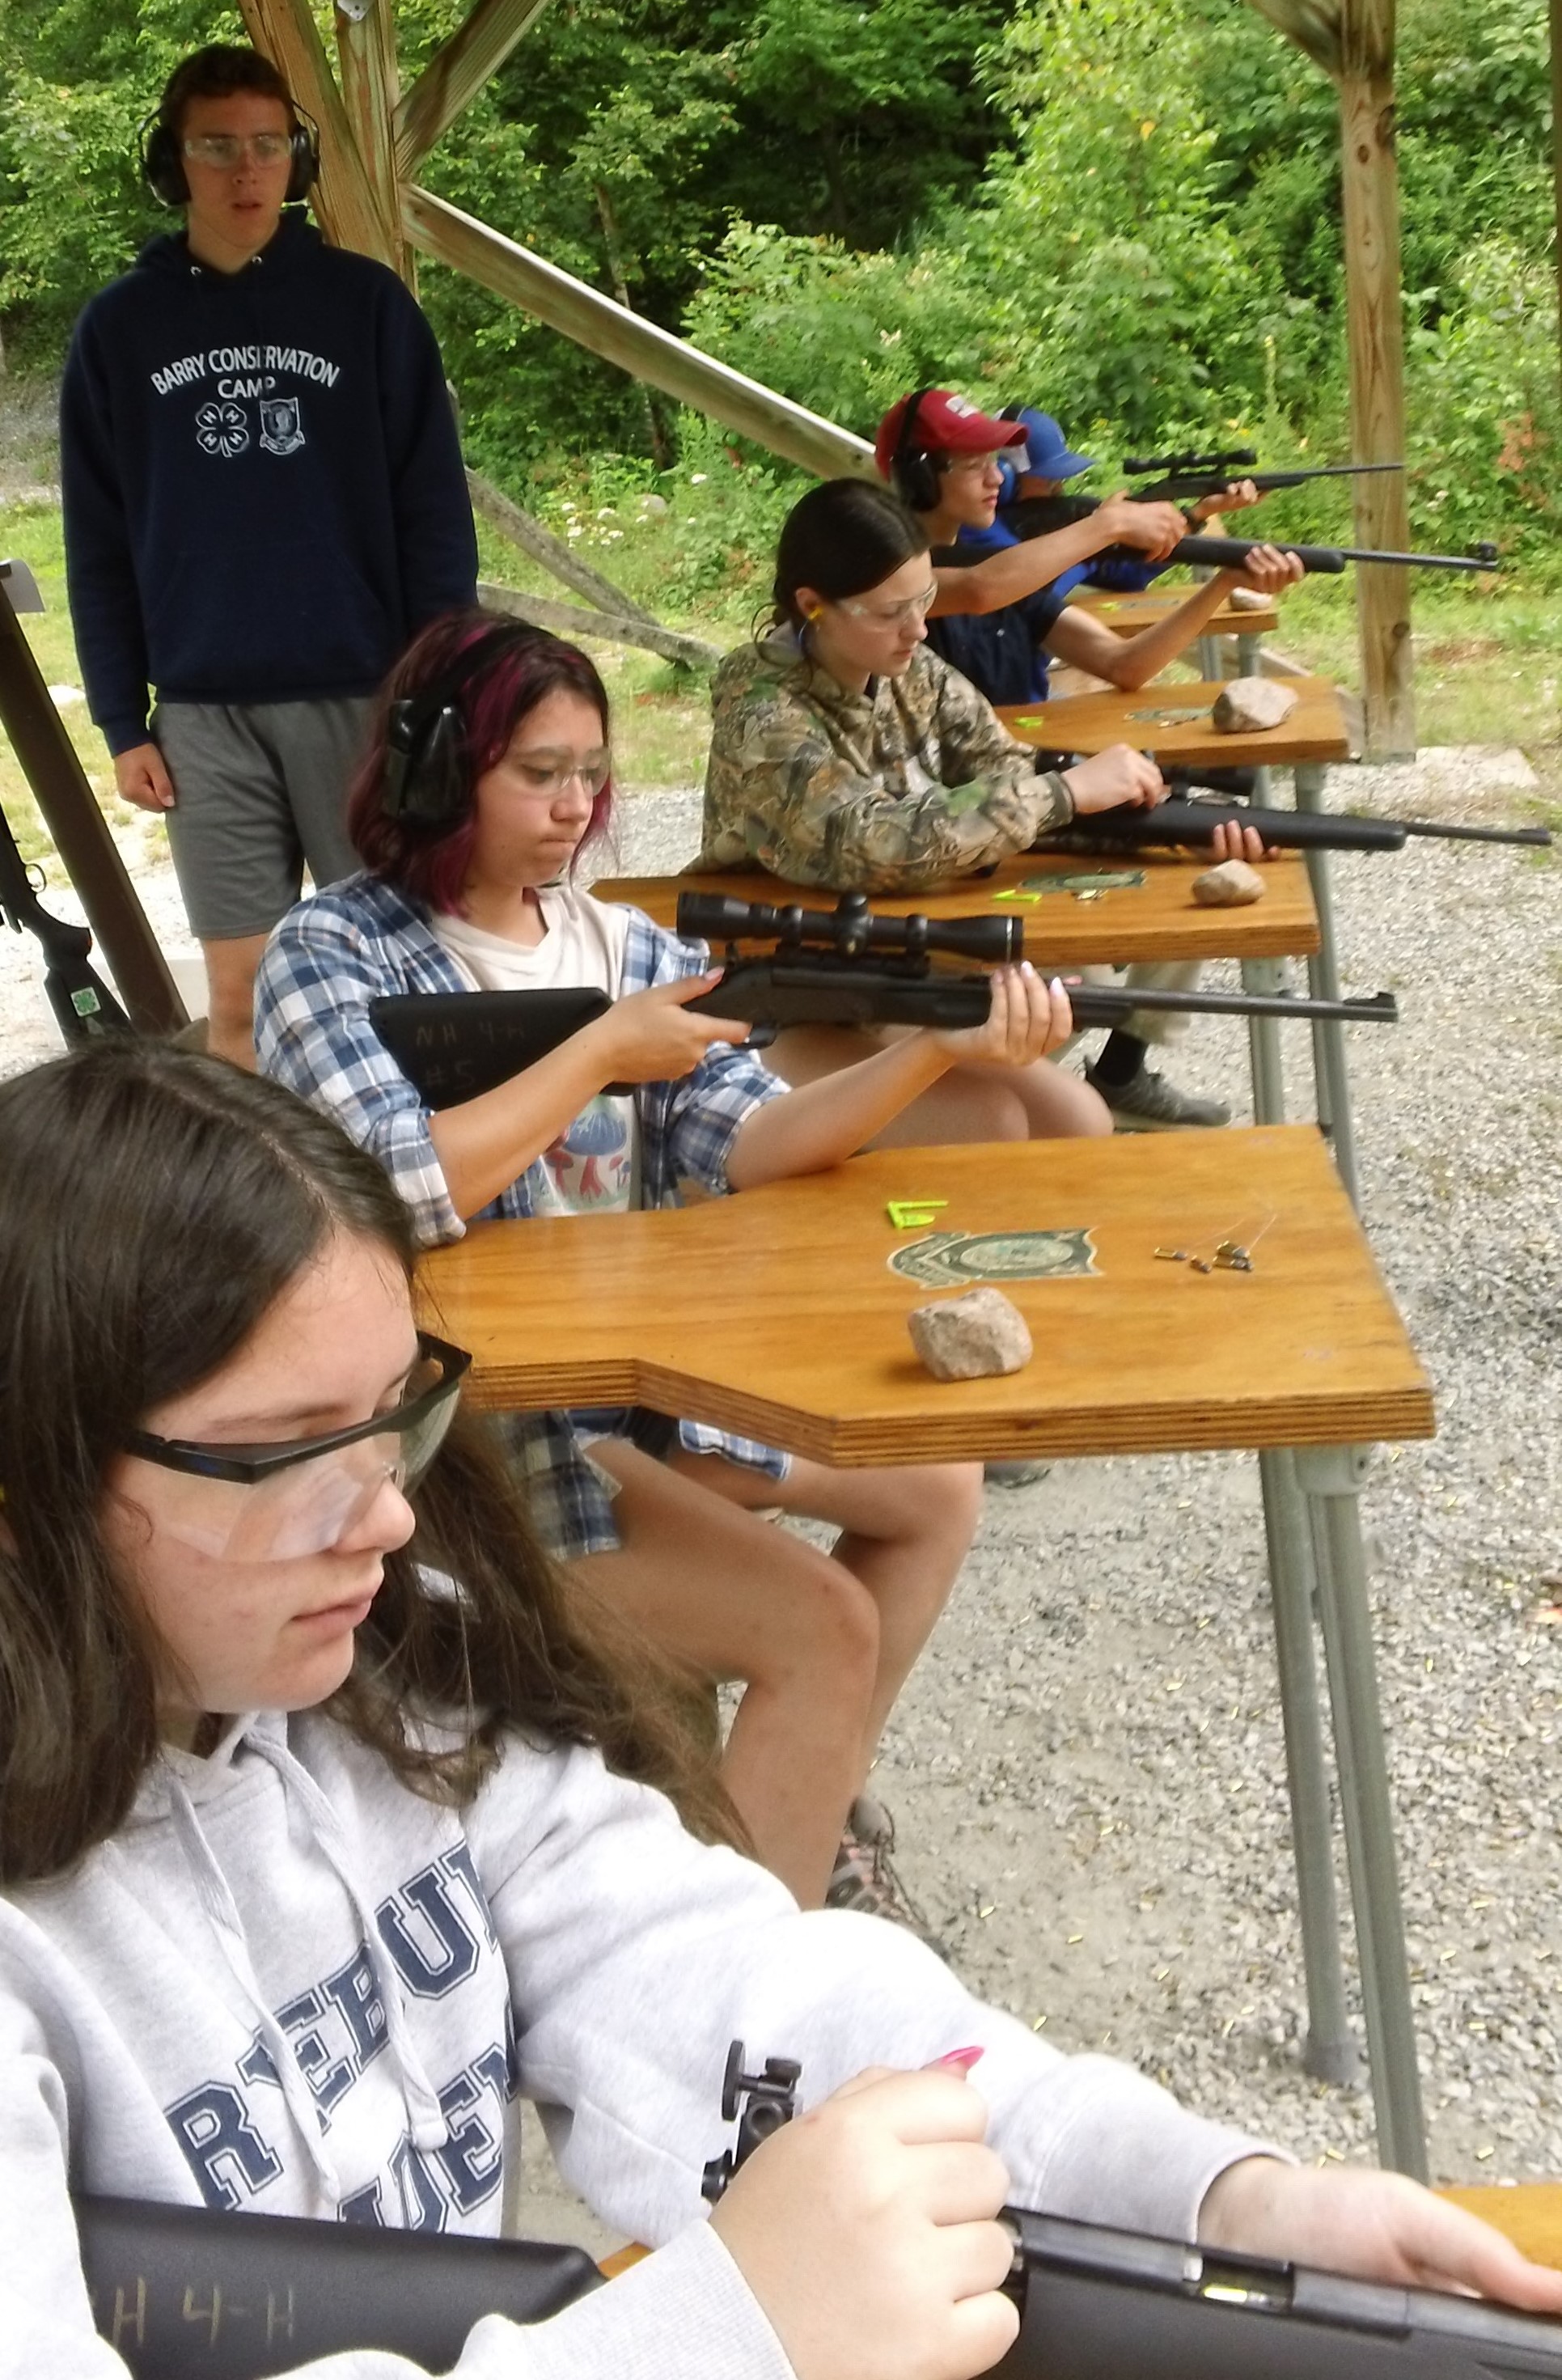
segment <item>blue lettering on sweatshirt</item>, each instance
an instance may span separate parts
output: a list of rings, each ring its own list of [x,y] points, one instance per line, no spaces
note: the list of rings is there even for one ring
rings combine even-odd
[[[405,2133],[389,2155],[385,2173],[341,2202],[343,2221],[443,2230],[452,2214],[469,2216],[502,2186],[505,2106],[518,2089],[519,2055],[513,2006],[504,1997],[503,2038],[474,2056],[437,2094],[449,2135],[440,2148],[421,2152]],[[282,2176],[285,2136],[273,2131],[282,2110],[262,2095],[282,2091],[274,2058],[258,2028],[236,2061],[233,2078],[214,2078],[186,2093],[164,2112],[207,2205],[234,2212]],[[499,1949],[492,1915],[468,1846],[462,1840],[420,1870],[381,1904],[376,1913],[381,1934],[407,1990],[418,1999],[442,1999],[474,1975],[484,1955]],[[291,1996],[274,2013],[328,2132],[333,2114],[388,2044],[388,2016],[367,1943],[363,1941],[326,1976]]]

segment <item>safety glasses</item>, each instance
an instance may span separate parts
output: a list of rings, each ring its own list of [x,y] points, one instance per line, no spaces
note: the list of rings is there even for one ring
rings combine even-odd
[[[159,1532],[212,1558],[256,1562],[297,1559],[330,1548],[362,1518],[388,1480],[406,1492],[426,1473],[450,1426],[471,1355],[428,1332],[418,1333],[417,1358],[398,1405],[345,1430],[309,1439],[264,1444],[206,1444],[165,1439],[139,1430],[127,1433],[124,1451],[169,1475],[157,1499],[155,1524]]]

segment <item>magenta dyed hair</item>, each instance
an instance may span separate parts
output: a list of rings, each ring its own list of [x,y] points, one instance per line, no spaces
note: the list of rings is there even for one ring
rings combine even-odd
[[[501,613],[475,608],[443,617],[424,630],[408,649],[381,690],[369,747],[349,791],[348,832],[366,869],[437,911],[458,916],[474,841],[475,817],[470,801],[455,823],[440,830],[386,816],[381,805],[390,705],[396,701],[437,693],[459,709],[466,727],[468,786],[500,761],[521,721],[549,694],[562,688],[577,694],[597,708],[606,742],[611,721],[606,689],[592,661],[577,648],[544,631]],[[589,823],[575,856],[606,830],[611,811],[611,777],[594,802]]]

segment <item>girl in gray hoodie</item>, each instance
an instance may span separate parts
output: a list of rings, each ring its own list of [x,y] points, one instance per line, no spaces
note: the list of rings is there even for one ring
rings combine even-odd
[[[72,2219],[70,2192],[480,2235],[498,2233],[512,2097],[538,2103],[564,2175],[601,2216],[657,2251],[628,2275],[538,2327],[478,2321],[455,2367],[460,2380],[954,2380],[988,2369],[1013,2336],[1003,2202],[1558,2308],[1562,2289],[1483,2227],[1395,2176],[1308,2172],[1194,2115],[1115,2060],[1063,2057],[975,1999],[908,1933],[844,1912],[800,1912],[779,1881],[719,1841],[724,1813],[653,1703],[645,1655],[615,1669],[575,1633],[500,1466],[455,1409],[463,1355],[413,1324],[409,1214],[376,1162],[281,1087],[153,1044],[99,1044],[0,1087],[0,2375],[85,2380],[126,2368],[93,2325]],[[722,2145],[718,2082],[730,2039],[803,2059],[809,2107],[751,2158],[708,2222],[699,2194],[703,2163]],[[411,2363],[371,2350],[297,2369],[333,2380],[403,2380]]]

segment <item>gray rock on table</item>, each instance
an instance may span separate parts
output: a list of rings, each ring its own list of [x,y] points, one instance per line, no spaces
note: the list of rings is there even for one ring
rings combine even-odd
[[[1017,1373],[1031,1360],[1034,1350],[1029,1330],[1019,1309],[996,1287],[977,1287],[954,1299],[938,1301],[914,1309],[908,1317],[908,1328],[918,1356],[934,1378],[949,1381]]]
[[[1201,905],[1221,906],[1244,905],[1256,902],[1264,896],[1266,887],[1261,871],[1245,861],[1233,859],[1217,865],[1196,876],[1191,888],[1194,901]]]
[[[1235,679],[1222,688],[1212,707],[1213,724],[1220,732],[1233,734],[1259,732],[1280,725],[1296,708],[1299,698],[1290,687],[1276,680],[1261,677],[1246,677]]]

